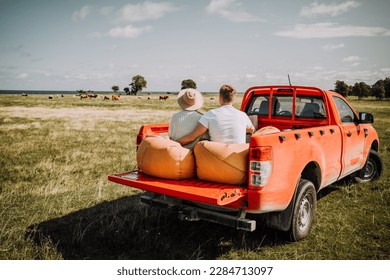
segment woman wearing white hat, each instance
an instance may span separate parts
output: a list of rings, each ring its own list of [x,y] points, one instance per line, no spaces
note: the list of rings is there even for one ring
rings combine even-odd
[[[180,138],[192,132],[198,124],[198,122],[202,115],[198,110],[203,106],[204,100],[202,94],[196,90],[191,88],[187,88],[180,91],[177,98],[177,101],[182,110],[178,112],[173,115],[170,122],[169,131],[170,139],[175,141]],[[191,150],[201,137],[195,138],[195,140],[188,144],[183,146]]]

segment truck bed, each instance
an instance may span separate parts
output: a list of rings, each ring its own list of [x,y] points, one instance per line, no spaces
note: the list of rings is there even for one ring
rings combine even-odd
[[[164,179],[146,175],[137,170],[127,172],[108,176],[108,179],[113,182],[151,192],[187,200],[230,208],[237,209],[242,209],[247,197],[247,190],[242,186],[222,184],[205,181],[197,179],[174,180],[170,179]]]

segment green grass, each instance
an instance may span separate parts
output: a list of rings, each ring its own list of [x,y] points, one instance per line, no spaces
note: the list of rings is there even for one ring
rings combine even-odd
[[[135,167],[135,137],[141,124],[168,122],[170,117],[178,108],[173,94],[167,101],[159,101],[157,96],[146,97],[124,96],[118,101],[103,101],[102,98],[83,100],[67,95],[48,100],[46,95],[31,95],[27,97],[0,94],[0,259],[241,259],[390,259],[389,172],[385,169],[382,177],[378,182],[362,184],[334,184],[321,193],[315,223],[309,237],[298,243],[287,242],[284,234],[258,224],[256,232],[248,233],[203,221],[191,223],[179,221],[175,215],[165,210],[150,208],[138,202],[141,191],[109,182],[107,176],[114,173],[130,170]],[[390,101],[357,100],[353,99],[352,104],[359,111],[373,112],[375,119],[374,125],[380,137],[380,153],[385,167],[390,165]],[[207,110],[217,106],[217,102],[207,95],[204,109]]]

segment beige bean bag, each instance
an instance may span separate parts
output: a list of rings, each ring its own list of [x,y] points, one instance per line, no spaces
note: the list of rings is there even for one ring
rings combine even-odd
[[[218,142],[202,141],[195,144],[194,151],[196,162],[196,169],[198,178],[201,179],[220,183],[231,184],[244,184],[247,180],[247,172],[249,148],[249,144],[226,144]]]
[[[258,130],[253,134],[256,135],[264,135],[268,134],[277,133],[281,131],[277,128],[272,126],[266,126],[264,127],[263,127]]]
[[[148,137],[143,140],[139,146],[137,153],[137,162],[139,170],[146,174],[162,178],[178,180],[192,178],[195,176],[195,163],[194,156],[192,151],[183,147],[177,142],[158,136],[154,137]]]

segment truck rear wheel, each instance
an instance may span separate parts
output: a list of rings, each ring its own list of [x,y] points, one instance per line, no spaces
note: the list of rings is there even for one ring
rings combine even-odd
[[[382,162],[380,157],[378,153],[374,150],[370,150],[370,153],[367,159],[366,163],[362,169],[355,174],[353,178],[355,182],[360,183],[368,182],[373,181],[379,178],[382,172]]]
[[[298,241],[304,239],[308,235],[314,220],[317,204],[316,190],[314,185],[312,182],[305,179],[301,179],[298,186],[298,191],[295,202],[293,212],[290,231],[290,236],[292,241]]]

